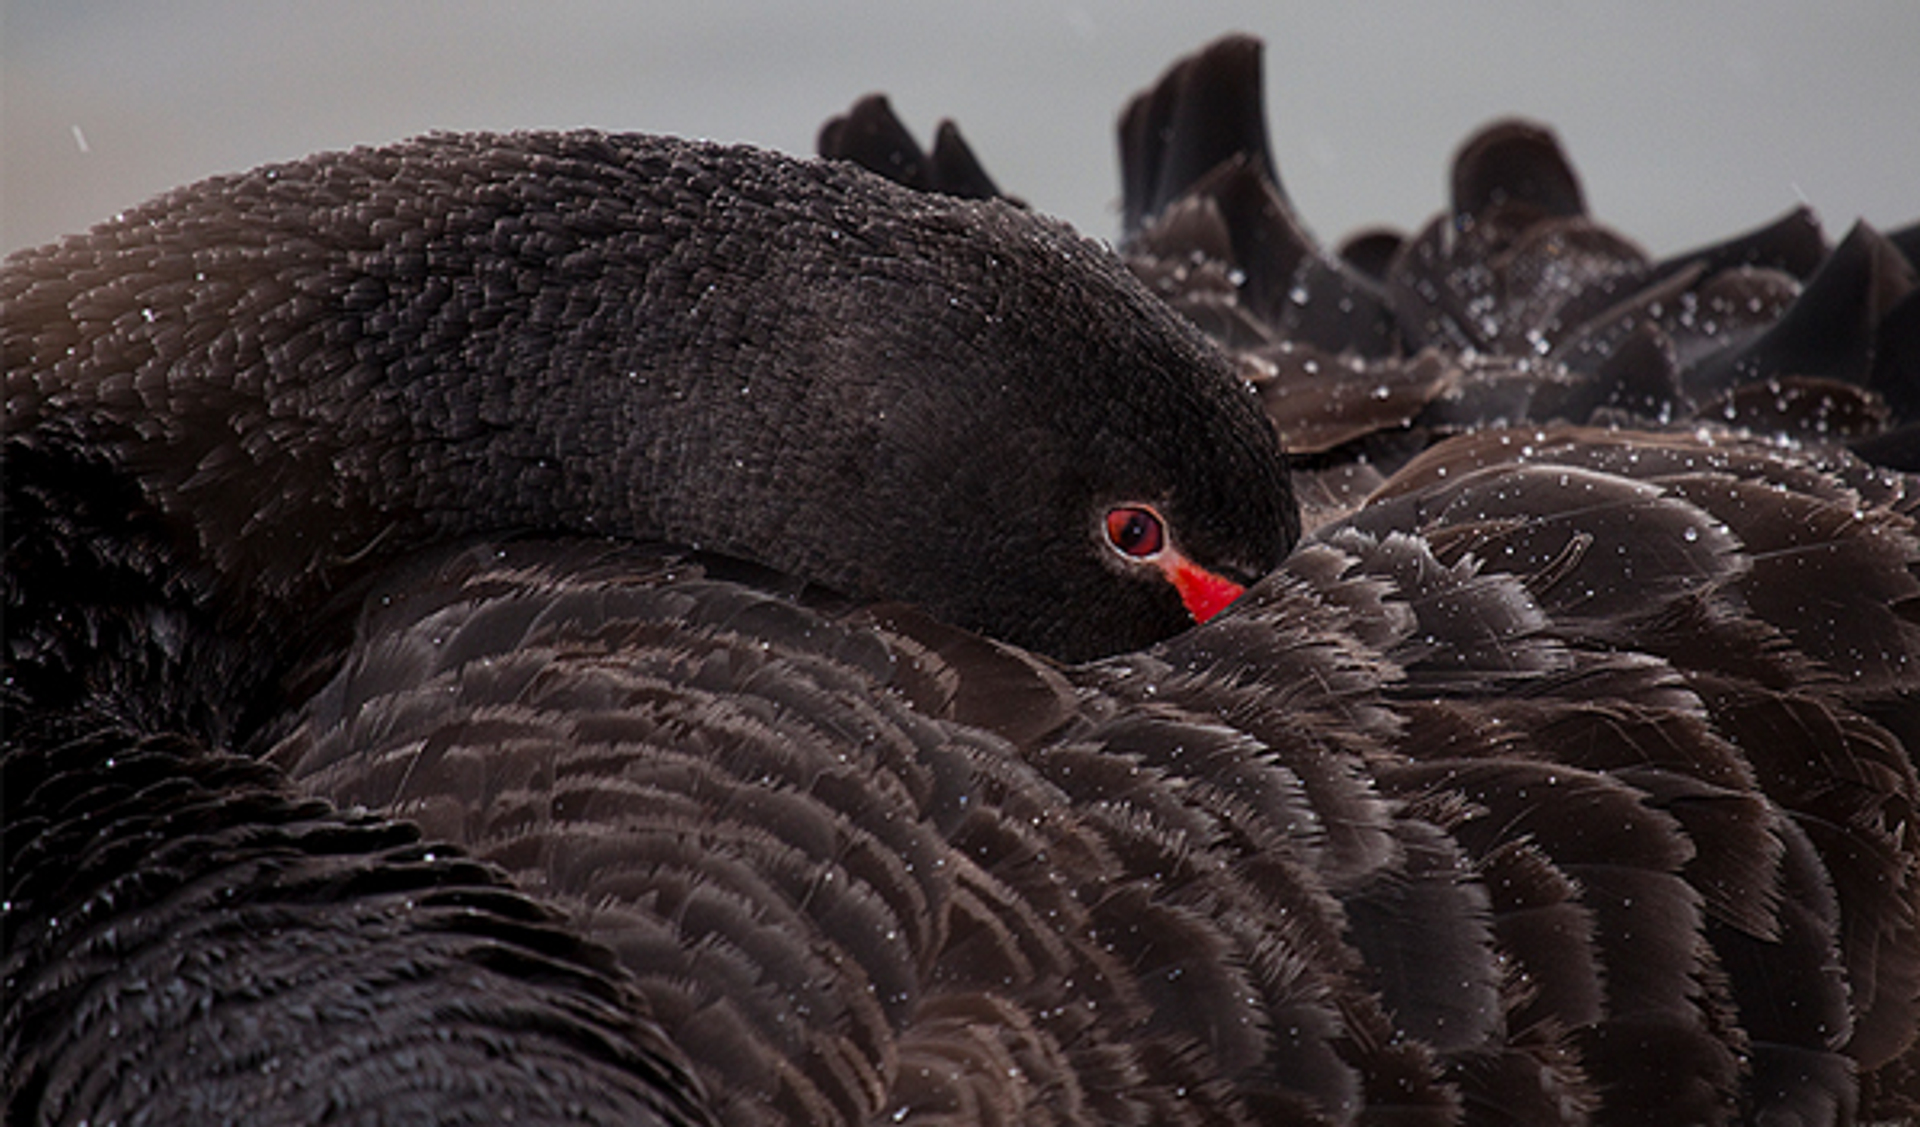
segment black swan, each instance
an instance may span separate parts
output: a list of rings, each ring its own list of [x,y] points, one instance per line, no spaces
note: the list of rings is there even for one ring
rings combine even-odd
[[[184,189],[62,244],[12,257],[0,277],[6,373],[5,1064],[8,1121],[1254,1123],[1842,1122],[1912,1110],[1920,969],[1912,749],[1920,745],[1920,483],[1896,469],[1912,409],[1912,275],[1894,239],[1816,252],[1805,283],[1775,259],[1804,252],[1804,222],[1675,264],[1636,262],[1589,221],[1553,146],[1519,124],[1463,155],[1450,231],[1321,252],[1287,209],[1258,115],[1257,47],[1232,39],[1179,66],[1124,118],[1129,266],[996,195],[956,130],[919,159],[876,102],[822,133],[834,156],[888,146],[904,188],[840,164],[651,138],[590,134],[439,137],[277,166]],[[1689,335],[1652,305],[1740,294],[1739,332]],[[1301,448],[1315,527],[1304,539],[1265,407]],[[1728,429],[1760,412],[1798,437]]]

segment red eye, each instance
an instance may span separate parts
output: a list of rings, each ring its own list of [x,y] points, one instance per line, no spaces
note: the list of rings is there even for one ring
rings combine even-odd
[[[1123,554],[1138,558],[1150,557],[1160,552],[1164,546],[1164,532],[1161,520],[1153,511],[1140,507],[1125,506],[1111,509],[1106,517],[1106,530],[1110,543]]]

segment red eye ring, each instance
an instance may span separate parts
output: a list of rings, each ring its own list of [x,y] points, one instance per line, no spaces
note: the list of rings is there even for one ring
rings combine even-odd
[[[1141,559],[1153,557],[1162,551],[1166,543],[1164,525],[1159,515],[1151,509],[1139,506],[1117,506],[1108,512],[1105,519],[1106,532],[1109,542],[1116,550],[1129,557]]]

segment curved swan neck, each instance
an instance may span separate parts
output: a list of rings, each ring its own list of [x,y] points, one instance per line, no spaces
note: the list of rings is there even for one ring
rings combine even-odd
[[[427,542],[520,530],[665,539],[749,558],[851,594],[912,600],[959,624],[1080,655],[1142,644],[1190,622],[1174,593],[1146,583],[1127,608],[1107,614],[1117,580],[1090,540],[1095,506],[1126,497],[1161,503],[1214,565],[1248,576],[1272,567],[1291,541],[1290,503],[1277,444],[1255,401],[1198,333],[1157,303],[1102,249],[1007,205],[925,197],[847,167],[668,139],[584,134],[452,135],[316,158],[187,187],[67,243],[14,257],[2,275],[9,445],[128,481],[158,532],[141,581],[242,633],[302,630],[330,598]]]

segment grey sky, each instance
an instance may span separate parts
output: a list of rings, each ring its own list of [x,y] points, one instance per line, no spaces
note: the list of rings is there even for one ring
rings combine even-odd
[[[498,0],[7,0],[0,26],[0,249],[46,241],[192,178],[312,152],[437,129],[595,126],[705,136],[809,153],[818,123],[866,91],[883,90],[922,137],[940,116],[955,116],[1000,184],[1101,238],[1114,234],[1117,198],[1111,125],[1122,102],[1176,57],[1226,30],[1248,30],[1267,39],[1268,110],[1286,186],[1312,228],[1329,241],[1364,223],[1413,227],[1444,205],[1448,157],[1469,130],[1498,115],[1523,114],[1555,126],[1583,175],[1591,209],[1658,253],[1711,239],[1764,221],[1805,199],[1837,237],[1856,215],[1892,227],[1920,217],[1920,3],[1519,3],[1058,3],[1000,0],[963,4],[721,2],[678,5],[579,0],[513,4]]]

